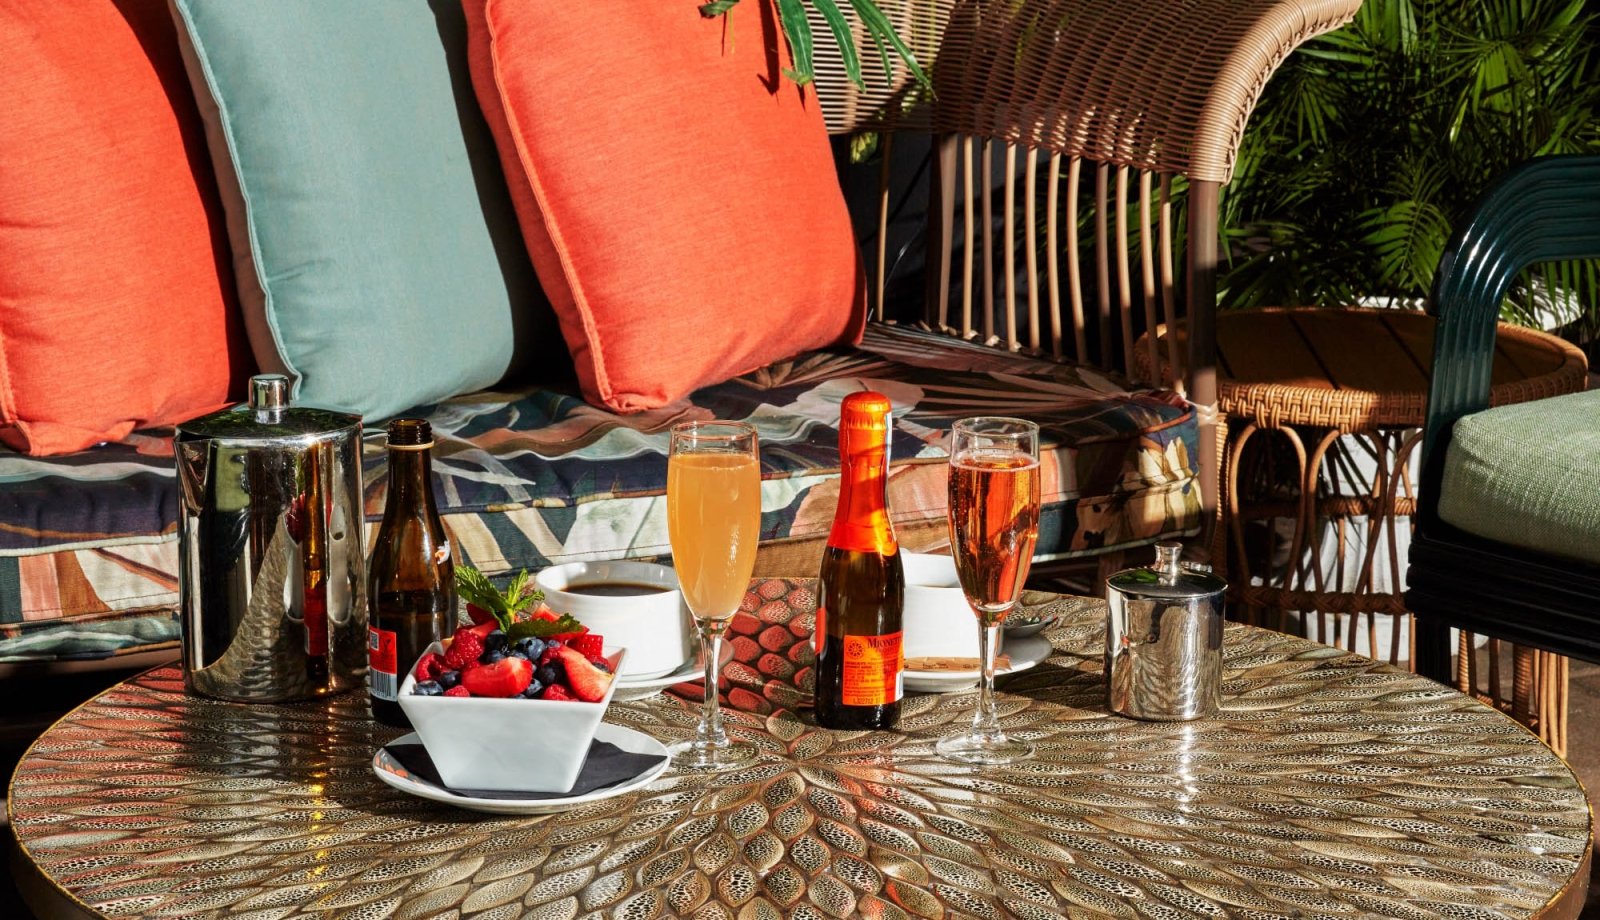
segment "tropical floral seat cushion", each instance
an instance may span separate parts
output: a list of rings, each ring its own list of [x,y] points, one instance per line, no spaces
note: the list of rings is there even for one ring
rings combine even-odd
[[[1172,393],[1136,390],[1090,369],[1038,361],[915,330],[873,325],[861,347],[810,353],[697,392],[680,404],[623,417],[587,405],[576,394],[547,390],[469,395],[417,410],[431,419],[435,435],[436,498],[461,558],[493,574],[580,560],[663,557],[669,554],[664,502],[668,429],[679,420],[717,418],[746,420],[759,429],[763,475],[763,541],[769,545],[825,538],[836,501],[838,407],[843,395],[866,387],[886,393],[896,406],[889,502],[897,526],[933,530],[945,516],[948,430],[957,418],[978,414],[1018,415],[1038,421],[1043,429],[1043,504],[1038,554],[1044,558],[1083,556],[1192,532],[1199,524],[1195,415]],[[62,458],[0,458],[0,661],[109,653],[177,638],[177,500],[169,438],[142,432],[123,442]],[[370,540],[386,499],[382,428],[366,433],[364,475]]]

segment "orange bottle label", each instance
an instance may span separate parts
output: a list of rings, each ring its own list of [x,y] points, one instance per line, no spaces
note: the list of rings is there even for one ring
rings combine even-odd
[[[896,702],[903,697],[903,631],[890,634],[869,636],[845,635],[843,642],[842,704],[850,706],[877,706]]]

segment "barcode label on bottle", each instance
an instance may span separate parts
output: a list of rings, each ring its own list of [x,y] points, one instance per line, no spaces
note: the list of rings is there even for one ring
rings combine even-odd
[[[875,706],[886,705],[900,700],[903,695],[903,632],[872,636],[845,635],[843,643],[844,651],[841,703],[851,706]]]
[[[369,626],[369,689],[373,697],[390,701],[397,701],[398,695],[397,654],[397,637],[395,632]]]

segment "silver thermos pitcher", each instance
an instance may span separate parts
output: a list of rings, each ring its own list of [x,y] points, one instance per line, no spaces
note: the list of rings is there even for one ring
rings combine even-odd
[[[1109,611],[1105,667],[1108,684],[1108,706],[1114,713],[1133,718],[1158,721],[1186,721],[1209,716],[1217,711],[1221,678],[1225,581],[1208,571],[1191,568],[1180,562],[1181,544],[1168,542],[1156,544],[1157,560],[1154,567],[1121,570],[1107,580]]]
[[[364,686],[367,660],[367,617],[362,539],[361,417],[288,405],[289,381],[284,375],[264,374],[251,378],[248,403],[179,425],[174,450],[182,504],[179,534],[182,659],[187,690],[222,700],[279,702],[323,696]]]

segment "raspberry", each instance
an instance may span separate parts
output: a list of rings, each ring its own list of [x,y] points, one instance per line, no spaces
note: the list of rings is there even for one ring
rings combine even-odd
[[[541,654],[537,662],[540,665],[546,665],[556,658],[556,653],[563,644],[558,641],[554,641],[547,644],[545,649]]]
[[[484,648],[483,639],[470,629],[460,629],[456,633],[451,644],[444,657],[444,662],[451,670],[463,670],[476,666]]]
[[[428,652],[418,662],[414,671],[417,682],[430,681],[436,681],[445,669],[445,659],[436,653]]]
[[[464,687],[459,685],[448,690],[444,691],[443,695],[451,697],[470,697],[471,693]]]
[[[566,643],[586,658],[592,659],[601,656],[603,651],[603,637],[593,633],[589,633],[577,637]]]
[[[544,689],[540,695],[539,699],[559,701],[575,701],[576,698],[569,693],[559,684],[551,684]]]

